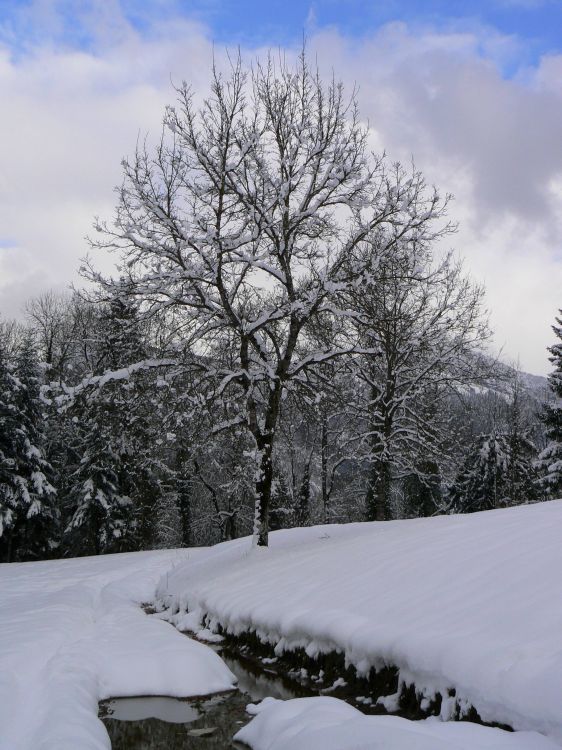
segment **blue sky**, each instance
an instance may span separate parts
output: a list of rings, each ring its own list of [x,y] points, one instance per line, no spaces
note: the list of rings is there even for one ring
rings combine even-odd
[[[515,58],[506,62],[506,76],[519,67],[536,63],[542,55],[560,52],[562,48],[562,0],[316,0],[310,3],[293,0],[188,0],[124,0],[120,5],[128,19],[138,30],[149,35],[154,22],[167,17],[183,17],[199,21],[207,27],[211,38],[219,44],[266,45],[291,45],[297,43],[304,32],[308,34],[326,27],[334,27],[348,37],[364,38],[391,21],[402,21],[413,27],[431,27],[438,31],[469,31],[485,28],[513,39],[516,50]],[[53,2],[34,3],[35,9],[31,14],[29,0],[0,0],[0,33],[13,49],[22,51],[28,41],[39,42],[42,36],[55,35],[59,42],[87,49],[92,45],[91,30],[88,23],[91,8],[102,5],[110,6],[111,2],[96,3],[89,0],[60,0]],[[38,22],[37,6],[47,8],[56,5],[59,15],[56,29]]]

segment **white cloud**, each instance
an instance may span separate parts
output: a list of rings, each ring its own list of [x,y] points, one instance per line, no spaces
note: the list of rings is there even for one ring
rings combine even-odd
[[[543,373],[550,370],[545,347],[553,342],[550,327],[562,302],[562,152],[559,141],[562,130],[562,92],[553,85],[562,58],[545,59],[537,71],[526,71],[525,81],[502,79],[496,62],[483,54],[485,29],[480,35],[458,34],[411,33],[404,24],[392,24],[361,45],[351,44],[332,32],[317,35],[313,42],[321,64],[332,66],[347,81],[358,81],[361,110],[377,133],[377,141],[398,159],[408,160],[413,153],[418,167],[442,190],[456,195],[451,212],[460,222],[460,230],[452,242],[466,260],[465,265],[478,281],[485,283],[498,347],[529,371]]]
[[[309,47],[327,74],[333,69],[349,86],[358,82],[361,111],[370,121],[376,142],[394,157],[407,160],[413,154],[430,181],[457,195],[451,212],[461,220],[461,231],[453,240],[475,277],[486,284],[498,342],[529,371],[546,372],[549,368],[544,347],[553,341],[549,326],[562,302],[562,259],[557,241],[562,231],[562,152],[558,144],[562,123],[561,56],[545,58],[537,70],[526,70],[513,80],[505,81],[499,72],[506,57],[516,54],[517,42],[486,29],[444,33],[392,24],[362,42],[342,38],[336,31],[314,33]],[[164,106],[175,98],[169,81],[189,80],[199,92],[206,92],[213,47],[201,26],[162,14],[166,21],[152,26],[150,38],[143,38],[123,19],[117,3],[112,3],[110,18],[96,12],[81,22],[91,24],[93,52],[82,52],[51,44],[35,45],[14,60],[0,46],[0,99],[4,104],[0,126],[0,313],[15,316],[28,295],[75,280],[79,259],[88,250],[85,241],[95,215],[112,216],[114,202],[113,187],[120,182],[120,159],[133,151],[139,132],[158,134]],[[58,24],[52,3],[41,4],[52,29]]]
[[[151,41],[144,41],[127,25],[116,43],[101,46],[102,51],[95,54],[66,49],[58,51],[48,45],[34,49],[32,54],[13,60],[6,49],[0,50],[0,101],[5,102],[0,123],[0,313],[17,316],[25,299],[41,289],[75,280],[80,258],[88,251],[84,236],[90,234],[94,215],[112,216],[114,201],[113,188],[120,182],[122,157],[133,152],[138,135],[148,131],[159,134],[164,106],[172,99],[171,75],[179,82],[183,74],[204,90],[208,80],[212,46],[198,26],[183,22],[163,26]],[[2,244],[15,244],[11,250]]]

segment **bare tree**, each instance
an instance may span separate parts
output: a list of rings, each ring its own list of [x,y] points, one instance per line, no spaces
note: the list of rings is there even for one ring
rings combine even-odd
[[[36,335],[38,345],[45,362],[49,367],[60,371],[63,366],[73,341],[71,333],[74,326],[73,316],[71,312],[71,297],[67,294],[59,294],[49,291],[44,294],[29,300],[26,306],[26,311]]]
[[[366,507],[368,519],[383,520],[388,517],[390,492],[393,476],[418,474],[421,481],[434,479],[435,464],[446,449],[443,399],[468,384],[482,382],[490,375],[493,363],[482,355],[482,348],[489,336],[487,316],[483,308],[483,290],[469,280],[450,254],[436,262],[430,244],[417,241],[402,244],[393,255],[381,260],[379,251],[373,249],[373,272],[364,284],[350,291],[350,304],[358,313],[358,333],[366,348],[376,352],[355,355],[348,365],[361,384],[350,408],[360,428],[356,439],[368,464]],[[433,467],[429,477],[423,477],[427,466]]]
[[[147,315],[164,310],[181,311],[187,345],[197,353],[199,366],[214,383],[215,398],[238,399],[242,405],[235,418],[249,430],[255,444],[255,543],[267,545],[269,508],[273,472],[272,455],[283,393],[321,363],[355,350],[358,345],[347,336],[337,337],[326,347],[305,346],[311,321],[349,316],[342,294],[360,280],[363,266],[349,261],[366,242],[386,256],[404,241],[430,242],[443,228],[435,228],[446,207],[436,190],[428,190],[421,175],[367,153],[368,130],[360,121],[354,96],[345,98],[342,85],[334,81],[325,86],[317,71],[311,70],[303,51],[296,65],[270,58],[247,73],[238,59],[224,78],[215,67],[210,95],[198,111],[187,84],[178,89],[178,106],[167,108],[164,134],[153,154],[143,145],[132,160],[123,162],[124,175],[114,223],[97,223],[100,239],[92,244],[119,251],[132,293],[143,301]],[[220,341],[228,341],[235,354],[235,367],[217,368],[205,354]],[[86,273],[108,290],[114,282],[89,269]]]

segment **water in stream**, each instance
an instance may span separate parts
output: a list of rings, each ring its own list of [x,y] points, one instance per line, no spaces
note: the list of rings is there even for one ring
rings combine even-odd
[[[113,750],[221,750],[240,746],[232,742],[232,737],[250,718],[245,710],[246,704],[271,696],[285,699],[299,697],[310,693],[263,669],[257,669],[251,664],[221,652],[222,658],[238,679],[238,690],[204,699],[191,700],[157,697],[122,698],[103,702],[100,706],[100,716],[104,722],[110,736]]]

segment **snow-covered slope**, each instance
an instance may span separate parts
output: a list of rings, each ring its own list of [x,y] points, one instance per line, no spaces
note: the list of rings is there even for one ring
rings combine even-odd
[[[104,725],[97,718],[98,700],[112,696],[153,694],[183,696],[206,694],[232,688],[233,676],[218,656],[208,648],[181,635],[164,622],[146,616],[136,604],[153,598],[156,583],[165,572],[186,557],[184,550],[116,555],[61,561],[0,565],[0,750],[96,750],[111,748]]]
[[[281,650],[304,646],[310,655],[339,649],[361,672],[383,663],[399,666],[403,680],[412,681],[429,693],[455,687],[458,698],[473,705],[485,721],[506,723],[523,730],[536,730],[562,740],[562,500],[472,515],[296,530],[274,534],[272,549],[250,551],[241,541],[219,546],[177,566],[159,585],[160,600],[181,610],[175,621],[193,625],[194,614],[206,614],[234,634],[252,630]],[[181,618],[187,608],[195,613]]]

